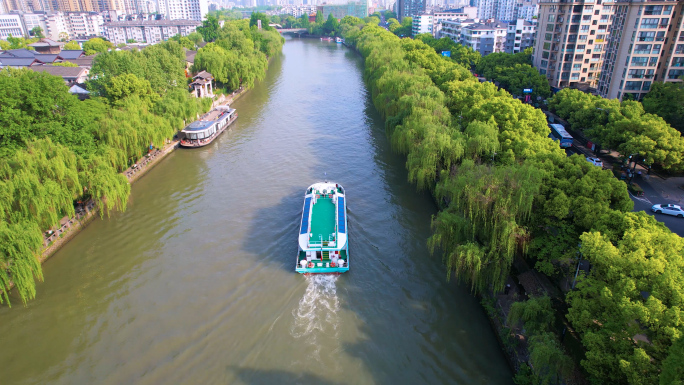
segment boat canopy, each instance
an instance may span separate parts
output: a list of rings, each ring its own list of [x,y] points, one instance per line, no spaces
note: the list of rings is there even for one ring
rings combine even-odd
[[[219,129],[226,125],[235,111],[235,109],[229,108],[217,108],[216,111],[211,111],[217,113],[216,117],[209,116],[210,119],[201,119],[190,124],[184,129],[182,131],[186,138],[191,139],[201,139],[208,138],[215,134]]]

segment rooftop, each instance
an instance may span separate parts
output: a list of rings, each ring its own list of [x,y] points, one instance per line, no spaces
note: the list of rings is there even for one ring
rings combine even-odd
[[[80,67],[64,67],[58,66],[45,65],[41,66],[34,66],[30,68],[37,72],[44,72],[48,73],[52,75],[59,76],[65,78],[76,78],[87,74],[87,69]]]

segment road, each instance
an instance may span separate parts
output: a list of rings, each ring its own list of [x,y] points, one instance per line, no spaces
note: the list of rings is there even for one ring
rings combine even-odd
[[[634,180],[644,191],[644,197],[635,197],[630,192],[630,197],[634,203],[634,212],[643,211],[650,215],[654,215],[658,221],[662,222],[673,232],[684,237],[684,219],[662,214],[656,214],[651,211],[652,204],[680,204],[679,202],[673,201],[663,197],[656,189],[651,186],[647,177],[636,176]],[[579,142],[576,139],[572,147],[565,149],[568,156],[576,154],[587,156],[596,156]],[[610,168],[611,164],[607,162],[607,158],[602,158],[604,162],[605,168]]]
[[[663,198],[645,179],[637,176],[635,180],[644,191],[644,197],[636,197],[631,194],[629,195],[634,202],[634,212],[642,211],[655,216],[658,221],[662,222],[673,232],[681,236],[684,236],[684,219],[664,214],[656,214],[651,211],[651,206],[654,204],[661,204],[676,203]]]

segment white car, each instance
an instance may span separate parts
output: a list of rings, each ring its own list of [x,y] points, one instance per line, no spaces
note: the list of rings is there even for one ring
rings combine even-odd
[[[652,206],[651,210],[656,213],[661,213],[676,216],[681,218],[684,217],[684,210],[678,205],[668,204],[664,205],[660,204],[657,204]]]
[[[594,157],[587,157],[586,160],[596,166],[603,167],[603,163],[601,159]]]

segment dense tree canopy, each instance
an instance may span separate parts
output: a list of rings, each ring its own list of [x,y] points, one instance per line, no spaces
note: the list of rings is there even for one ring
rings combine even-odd
[[[529,49],[524,52],[514,54],[502,53],[492,53],[482,58],[476,65],[475,71],[489,80],[498,82],[500,86],[510,92],[514,96],[522,98],[524,89],[533,89],[531,95],[533,99],[540,97],[545,98],[551,95],[550,86],[545,76],[540,74],[535,68],[531,66],[531,50]]]
[[[642,101],[644,109],[647,113],[655,114],[663,118],[669,124],[681,132],[684,132],[684,88],[681,83],[669,82],[654,82],[648,94],[644,97]]]
[[[343,28],[347,43],[354,44],[365,59],[365,77],[374,104],[384,119],[386,130],[394,149],[407,156],[408,178],[420,188],[432,191],[442,210],[433,219],[433,234],[428,242],[431,249],[442,251],[447,271],[479,292],[502,290],[514,258],[525,258],[544,274],[557,275],[559,265],[576,262],[579,251],[593,266],[586,278],[580,274],[577,290],[568,294],[569,319],[580,335],[588,356],[582,363],[595,383],[640,384],[679,384],[684,357],[681,307],[684,303],[684,250],[682,240],[646,213],[632,213],[633,206],[624,183],[578,156],[569,157],[548,137],[549,131],[544,113],[513,98],[510,93],[490,83],[479,83],[462,64],[438,55],[440,42],[423,35],[414,40],[400,39],[366,19],[366,26]],[[638,151],[642,156],[672,167],[679,165],[682,152],[678,137],[655,115],[646,114],[638,103],[610,101],[566,89],[551,100],[550,107],[576,127],[591,129],[586,132],[627,151]],[[550,325],[554,318],[548,298],[533,299],[513,307],[511,322],[523,322],[529,337],[529,373],[515,379],[521,383],[560,383],[567,377],[572,365]],[[514,55],[490,55],[479,61],[477,70],[492,76],[511,89],[522,85],[523,79],[530,77],[528,52]],[[497,69],[501,66],[520,73],[514,77]]]
[[[467,47],[455,42],[448,38],[444,37],[436,40],[430,33],[424,33],[417,36],[414,38],[422,41],[434,49],[436,52],[441,54],[444,51],[450,51],[450,58],[466,68],[470,68],[470,67],[478,64],[481,58],[480,52],[474,51],[471,47]]]
[[[113,47],[112,43],[101,38],[93,38],[83,43],[83,49],[86,55],[93,55],[93,54],[106,52]]]
[[[192,70],[196,72],[205,70],[211,73],[219,83],[219,86],[224,86],[229,90],[234,90],[242,86],[251,87],[257,79],[261,79],[264,75],[267,67],[267,58],[279,52],[284,40],[275,30],[258,30],[256,26],[250,27],[248,20],[241,20],[227,23],[219,30],[215,42],[208,44],[197,52]]]
[[[74,40],[72,40],[65,44],[63,47],[64,50],[81,50],[81,46]]]
[[[648,165],[657,164],[666,169],[684,169],[684,139],[679,131],[670,126],[659,116],[646,113],[641,103],[634,101],[626,101],[620,102],[616,99],[610,100],[584,93],[578,90],[564,89],[556,94],[549,102],[549,108],[571,124],[573,129],[586,131],[587,136],[604,147],[617,150],[624,156],[639,154],[640,160]]]

